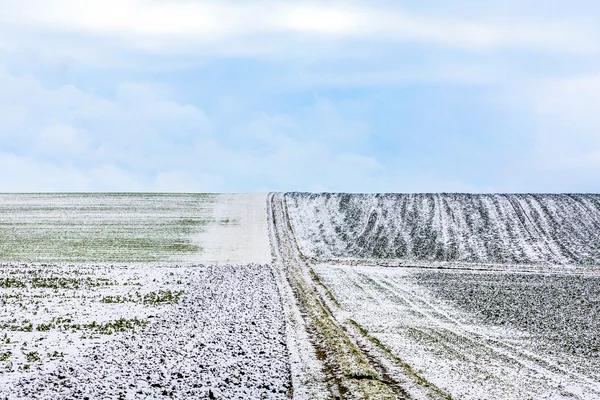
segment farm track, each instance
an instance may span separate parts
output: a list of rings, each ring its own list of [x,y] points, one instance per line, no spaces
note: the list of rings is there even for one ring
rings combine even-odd
[[[284,194],[269,194],[267,208],[275,268],[281,268],[284,273],[295,296],[310,336],[310,340],[323,362],[327,388],[331,398],[356,399],[450,399],[448,395],[415,373],[412,368],[397,357],[386,347],[352,319],[348,319],[333,296],[319,280],[310,263],[299,250],[288,214]],[[295,394],[294,398],[303,398]]]

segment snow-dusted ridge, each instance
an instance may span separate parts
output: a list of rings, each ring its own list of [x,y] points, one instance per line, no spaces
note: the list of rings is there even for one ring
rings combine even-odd
[[[600,264],[600,195],[583,194],[329,194],[287,193],[286,197],[292,225],[300,248],[306,256],[320,260],[335,259],[398,259],[408,261],[461,262],[501,264],[569,264],[594,266]]]

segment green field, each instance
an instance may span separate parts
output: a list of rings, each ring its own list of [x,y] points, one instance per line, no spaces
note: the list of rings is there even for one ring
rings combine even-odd
[[[208,225],[217,223],[212,214],[213,207],[220,195],[202,194],[0,194],[0,262],[102,262],[107,263],[176,261],[187,255],[202,252],[201,245],[192,239]]]

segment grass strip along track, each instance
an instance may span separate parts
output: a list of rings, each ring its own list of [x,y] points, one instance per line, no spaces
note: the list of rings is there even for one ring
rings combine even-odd
[[[314,273],[309,263],[299,250],[291,227],[283,194],[270,194],[268,198],[268,206],[270,225],[275,243],[272,243],[275,263],[282,265],[284,269],[306,323],[312,343],[319,359],[323,361],[332,397],[348,399],[449,399],[450,397],[414,373],[409,366],[390,353],[388,349],[378,346],[378,341],[370,335],[354,321],[343,321],[340,315],[339,304]]]

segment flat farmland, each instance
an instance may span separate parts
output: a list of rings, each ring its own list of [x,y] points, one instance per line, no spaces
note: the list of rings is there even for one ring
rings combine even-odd
[[[11,284],[0,289],[2,307],[0,352],[2,359],[0,378],[0,397],[25,399],[38,398],[237,398],[287,398],[290,387],[289,367],[285,339],[285,322],[276,284],[269,266],[252,264],[184,267],[73,266],[49,267],[4,266],[0,271],[2,278]]]

